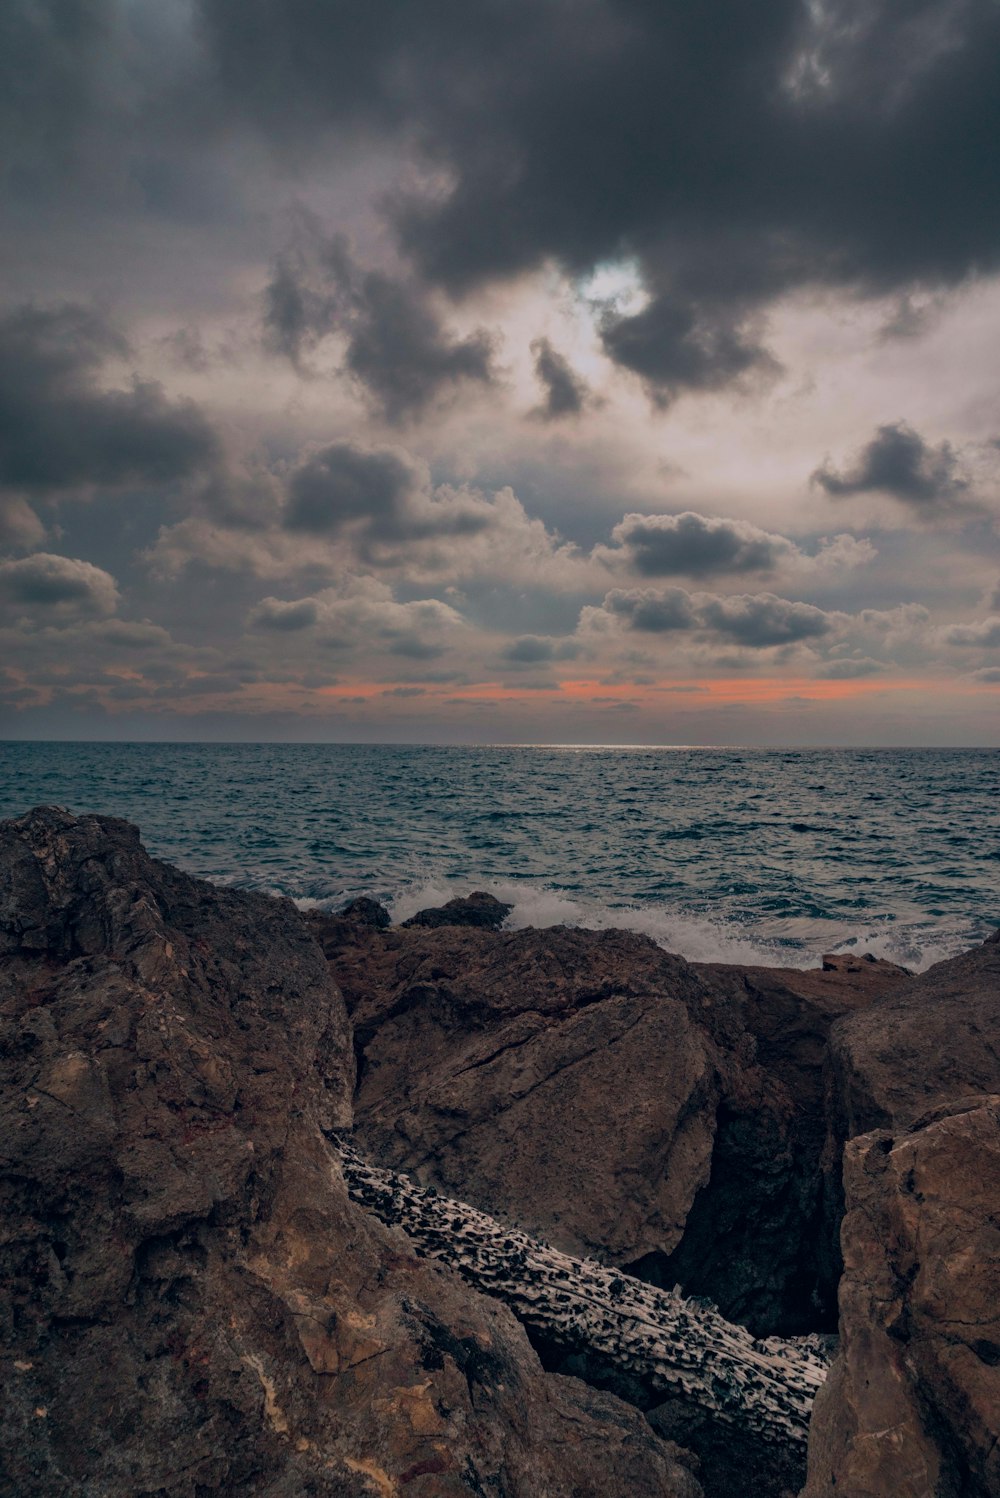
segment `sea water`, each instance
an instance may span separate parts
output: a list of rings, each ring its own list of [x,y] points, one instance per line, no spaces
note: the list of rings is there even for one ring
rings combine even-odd
[[[644,932],[690,959],[815,965],[827,950],[871,952],[919,969],[980,941],[1000,919],[1000,750],[780,750],[570,746],[413,747],[376,745],[0,743],[0,818],[44,803],[123,817],[139,824],[148,851],[208,880],[287,895],[301,905],[335,909],[361,893],[386,902],[397,920],[472,889],[487,889],[514,906],[508,925],[621,926]]]

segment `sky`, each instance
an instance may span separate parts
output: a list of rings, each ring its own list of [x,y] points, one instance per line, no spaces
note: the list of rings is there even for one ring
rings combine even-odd
[[[1000,745],[1000,2],[993,0],[214,0],[4,0],[0,23],[0,738],[819,745]]]

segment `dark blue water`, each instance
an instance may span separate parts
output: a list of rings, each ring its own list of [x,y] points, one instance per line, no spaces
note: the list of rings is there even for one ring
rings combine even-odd
[[[1000,751],[798,751],[679,749],[6,743],[0,746],[0,816],[12,816],[42,802],[123,816],[140,824],[149,851],[199,875],[334,907],[362,892],[387,900],[397,916],[481,886],[515,902],[512,924],[628,925],[691,957],[747,960],[758,957],[811,966],[823,951],[852,946],[920,967],[980,940],[1000,918]]]

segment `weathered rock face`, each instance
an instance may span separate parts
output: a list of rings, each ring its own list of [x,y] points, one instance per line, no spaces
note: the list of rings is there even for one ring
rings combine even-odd
[[[0,1462],[7,1489],[23,1498],[122,1498],[144,1492],[187,1498],[217,1493],[296,1498],[304,1494],[460,1495],[698,1497],[698,1482],[635,1411],[609,1396],[544,1372],[509,1312],[414,1257],[407,1240],[350,1203],[326,1130],[349,1124],[353,1060],[344,1006],[305,924],[289,903],[209,887],[147,859],[128,824],[47,810],[0,827],[0,1335],[5,1383]]]
[[[865,958],[826,958],[823,970],[806,971],[694,964],[714,1006],[722,993],[752,1038],[756,1065],[733,1071],[718,1111],[711,1179],[694,1200],[680,1245],[655,1272],[661,1283],[682,1282],[692,1293],[719,1294],[728,1316],[758,1328],[791,1335],[813,1329],[836,1330],[836,1291],[841,1269],[838,1236],[843,1207],[839,1154],[828,1151],[824,1080],[829,1033],[836,1018],[865,1008],[910,981],[910,974],[892,964]]]
[[[875,1131],[846,1145],[845,1186],[848,1208],[843,1227],[845,1275],[840,1289],[842,1348],[830,1380],[816,1401],[810,1440],[808,1498],[890,1498],[996,1498],[1000,1485],[1000,1097],[943,1106],[927,1123],[897,1132]]]
[[[465,897],[455,898],[438,907],[425,908],[403,923],[404,927],[423,927],[432,929],[444,926],[462,926],[490,930],[499,930],[513,907],[482,891],[476,891]]]
[[[1000,1093],[1000,934],[999,930],[981,946],[939,964],[867,1010],[840,1021],[832,1032],[830,1051],[830,1125],[841,1138],[850,1138],[871,1129],[908,1123],[934,1107],[968,1093]]]
[[[930,970],[863,1012],[841,1019],[831,1032],[828,1078],[829,1156],[837,1158],[843,1140],[845,1215],[842,1232],[845,1271],[840,1290],[841,1352],[816,1410],[810,1444],[809,1498],[848,1491],[860,1498],[983,1498],[1000,1493],[1000,1320],[1000,1141],[996,1095],[1000,1093],[1000,939],[996,934],[986,944]]]
[[[355,1112],[358,1138],[381,1162],[407,1171],[482,1208],[502,1212],[569,1253],[599,1253],[616,1263],[677,1243],[697,1188],[708,1179],[719,1087],[716,1048],[704,1030],[691,1019],[682,994],[697,1002],[700,988],[686,964],[628,933],[548,931],[491,934],[451,929],[392,931],[366,951],[352,972],[333,963],[350,987],[360,1064]]]
[[[836,1328],[838,1196],[819,1167],[825,1138],[822,1069],[829,1024],[901,975],[889,965],[852,962],[836,972],[799,975],[688,964],[634,933],[555,930],[484,933],[446,929],[342,934],[335,917],[313,921],[352,1011],[360,1070],[356,1105],[358,1134],[375,1158],[489,1211],[500,1211],[569,1253],[596,1255],[665,1285],[712,1297],[729,1318],[743,1321],[760,1335]]]

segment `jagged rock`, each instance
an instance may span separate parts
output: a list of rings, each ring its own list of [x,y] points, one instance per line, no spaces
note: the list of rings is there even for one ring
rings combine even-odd
[[[360,1067],[356,1103],[358,1139],[379,1162],[404,1170],[484,1209],[500,1211],[568,1253],[599,1253],[618,1263],[677,1243],[696,1190],[709,1176],[718,1088],[716,1049],[702,1027],[694,1022],[677,990],[701,993],[686,964],[630,933],[553,930],[509,932],[393,930],[351,968],[350,958],[333,966],[350,986]]]
[[[841,1020],[832,1031],[829,1057],[831,1123],[834,1133],[845,1139],[872,1129],[908,1123],[935,1106],[972,1092],[1000,1094],[1000,929],[981,946],[935,966],[864,1011]]]
[[[836,1291],[841,1269],[838,1236],[843,1207],[838,1155],[828,1153],[824,1080],[828,1040],[834,1020],[865,1008],[911,979],[903,969],[881,960],[839,956],[825,959],[822,971],[693,964],[707,984],[713,1005],[724,992],[754,1039],[756,1068],[743,1067],[733,1072],[718,1112],[711,1178],[694,1200],[680,1245],[654,1272],[661,1283],[681,1282],[694,1293],[707,1293],[720,1300],[728,1316],[784,1335],[837,1326]]]
[[[362,896],[351,901],[339,914],[339,919],[377,930],[387,930],[391,923],[391,918],[387,908],[374,899]]]
[[[442,906],[423,909],[401,924],[405,927],[437,928],[444,926],[461,926],[489,930],[499,930],[514,906],[502,902],[487,892],[477,891],[465,897],[455,898],[447,902]]]
[[[395,928],[360,947],[324,943],[351,1010],[359,1059],[358,1132],[373,1156],[488,1210],[499,1210],[567,1252],[598,1255],[663,1284],[711,1296],[726,1314],[763,1333],[795,1334],[836,1325],[838,1194],[819,1168],[825,1139],[822,1069],[827,1034],[834,1017],[867,1002],[899,973],[888,964],[851,964],[852,971],[806,974],[688,964],[638,934],[557,929],[497,933]]]
[[[845,1273],[839,1290],[842,1349],[817,1409],[810,1447],[809,1498],[848,1491],[864,1498],[988,1498],[1000,1494],[1000,1428],[1000,1207],[1000,1150],[996,1095],[1000,1094],[1000,933],[985,944],[937,966],[832,1027],[828,1062],[828,1157],[836,1166],[843,1148]]]
[[[644,1408],[655,1407],[654,1427],[681,1429],[698,1456],[711,1495],[744,1491],[747,1471],[753,1473],[754,1493],[762,1498],[799,1488],[804,1478],[806,1433],[814,1398],[826,1377],[830,1354],[822,1338],[760,1340],[724,1319],[713,1306],[650,1286],[616,1270],[567,1255],[460,1202],[420,1188],[403,1175],[372,1166],[345,1140],[338,1140],[350,1194],[386,1222],[401,1225],[421,1252],[455,1268],[463,1277],[509,1304],[551,1360],[568,1369],[578,1369],[588,1382],[625,1390],[627,1398]]]
[[[810,1441],[808,1498],[996,1498],[1000,1484],[1000,1097],[944,1104],[928,1122],[893,1133],[875,1130],[848,1143],[845,1153],[845,1186],[848,1208],[843,1227],[845,1271],[841,1287],[841,1350],[828,1384],[817,1399]]]
[[[327,1130],[349,1126],[353,1061],[344,1004],[307,926],[290,902],[206,886],[147,858],[129,824],[48,809],[0,826],[0,1360],[6,1389],[0,1451],[4,1490],[23,1498],[130,1498],[141,1492],[168,1498],[402,1495],[413,1498],[505,1493],[515,1498],[698,1498],[699,1484],[636,1410],[572,1380],[544,1373],[511,1313],[415,1256],[407,1240],[350,1202]]]

